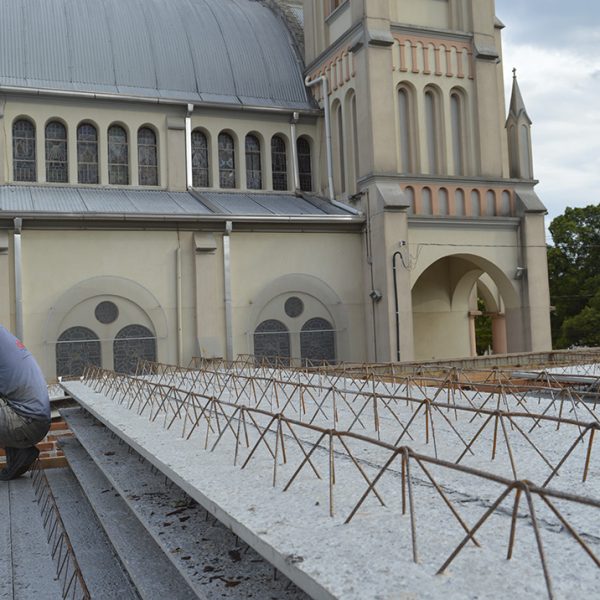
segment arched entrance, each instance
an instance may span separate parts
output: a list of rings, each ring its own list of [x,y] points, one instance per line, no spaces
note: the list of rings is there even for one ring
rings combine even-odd
[[[412,288],[413,323],[415,346],[415,359],[421,360],[466,357],[474,356],[477,352],[477,318],[484,316],[491,318],[491,348],[496,353],[507,352],[506,310],[518,306],[518,294],[513,284],[503,271],[489,261],[473,255],[460,254],[440,258],[423,271]]]

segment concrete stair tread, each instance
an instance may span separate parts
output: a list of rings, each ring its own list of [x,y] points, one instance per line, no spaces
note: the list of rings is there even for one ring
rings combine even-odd
[[[39,506],[36,500],[30,475],[12,481],[0,483],[0,549],[0,598],[16,600],[62,600],[61,585],[57,579],[56,568],[51,556],[51,552],[43,525]]]
[[[252,550],[238,540],[233,533],[211,517],[176,486],[165,480],[164,476],[117,438],[106,428],[84,410],[79,408],[60,410],[78,440],[139,519],[197,593],[208,599],[226,598],[240,600],[248,598],[286,600],[304,600],[309,598],[281,574],[274,580],[273,567]],[[70,440],[65,440],[65,446],[70,445]]]
[[[102,598],[106,600],[140,600],[132,584],[77,480],[69,469],[49,469],[45,472],[63,523],[68,535],[84,580],[92,598]]]
[[[97,517],[137,590],[143,600],[155,600],[161,598],[184,600],[198,599],[196,595],[131,511],[125,502],[114,489],[80,444],[75,439],[66,439],[62,444],[69,464]]]

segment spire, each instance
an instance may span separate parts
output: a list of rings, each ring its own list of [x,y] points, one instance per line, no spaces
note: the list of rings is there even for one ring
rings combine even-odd
[[[516,68],[513,68],[513,83],[510,104],[509,117],[512,116],[517,120],[523,115],[530,125],[533,123],[530,119],[525,106],[517,80]]]
[[[533,180],[532,146],[531,148],[531,128],[532,122],[527,113],[518,84],[516,74],[516,69],[513,69],[513,83],[509,114],[506,123],[509,157],[509,163],[510,177],[518,179],[529,180]]]

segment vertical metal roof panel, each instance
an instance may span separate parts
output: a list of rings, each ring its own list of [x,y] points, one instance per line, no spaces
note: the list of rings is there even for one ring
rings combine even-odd
[[[2,186],[0,189],[0,215],[2,211],[14,212],[21,211],[33,211],[33,201],[32,201],[30,188],[18,186]]]
[[[8,81],[16,81],[11,85],[19,85],[19,80],[26,72],[26,61],[24,31],[24,23],[22,7],[13,3],[2,1],[0,5],[0,76]]]
[[[202,196],[206,197],[212,205],[221,210],[224,214],[247,215],[258,215],[275,214],[270,211],[259,204],[253,201],[249,195],[240,193],[206,192],[202,192]]]
[[[127,213],[134,212],[135,208],[132,202],[128,199],[123,190],[115,189],[79,188],[79,192],[86,206],[87,212],[94,213]]]
[[[79,213],[84,212],[86,207],[79,194],[76,188],[35,187],[34,187],[31,188],[31,195],[34,211],[47,212]]]
[[[143,3],[138,0],[106,0],[105,5],[111,36],[114,67],[117,86],[122,86],[145,88],[157,88],[154,56],[145,20]]]
[[[302,67],[294,51],[292,39],[282,21],[262,3],[254,0],[0,0],[0,84],[54,90],[135,94],[145,97],[197,102],[203,100],[234,104],[248,104],[289,108],[313,108],[303,84]]]
[[[162,0],[144,0],[146,25],[147,25],[154,55],[158,90],[177,90],[196,91],[196,75],[187,37],[184,33],[182,19],[180,14],[171,3],[167,3]],[[173,57],[178,57],[177,65],[173,65]],[[172,4],[179,4],[178,0],[174,0]]]
[[[80,0],[66,0],[65,5],[69,16],[70,50],[72,58],[72,81],[84,84],[96,84],[95,88],[100,90],[105,86],[104,91],[114,91],[115,81],[115,74],[113,60],[112,44],[106,12],[102,1],[94,2],[88,2]],[[79,88],[85,90],[84,85]]]
[[[252,194],[252,199],[273,213],[287,215],[298,215],[311,214],[324,215],[324,211],[309,203],[302,199],[290,194],[286,195],[264,194]]]
[[[244,0],[233,0],[238,6],[240,11],[245,17],[250,25],[249,29],[254,35],[259,47],[261,62],[267,74],[270,84],[269,97],[285,100],[293,100],[303,96],[307,100],[305,87],[303,81],[303,69],[294,51],[292,38],[286,28],[279,26],[277,18],[271,10],[258,3],[249,3]],[[288,52],[282,52],[282,48],[288,48]]]
[[[26,51],[26,69],[25,74],[27,79],[40,82],[49,81],[71,81],[71,73],[70,69],[71,59],[68,44],[67,20],[65,14],[63,1],[33,0],[22,0],[25,21],[22,33],[24,39]]]

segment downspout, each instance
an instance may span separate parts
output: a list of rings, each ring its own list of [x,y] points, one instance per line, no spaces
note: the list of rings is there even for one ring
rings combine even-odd
[[[177,362],[178,366],[182,366],[183,354],[183,311],[182,288],[182,268],[181,247],[179,230],[177,233],[176,265],[176,307],[177,329]]]
[[[226,351],[226,360],[233,361],[233,341],[232,318],[232,305],[231,282],[231,260],[230,237],[232,230],[232,221],[227,221],[225,225],[225,232],[223,236],[223,249],[224,271],[225,317]]]
[[[326,141],[327,169],[329,193],[329,197],[331,201],[334,201],[333,168],[332,148],[331,133],[330,114],[328,95],[328,79],[323,75],[311,80],[308,76],[305,79],[305,84],[307,87],[311,87],[319,83],[322,85],[322,91],[324,110]]]
[[[23,340],[24,327],[23,326],[23,308],[22,285],[22,247],[21,242],[22,218],[14,218],[14,256],[15,300],[15,332],[18,339]]]
[[[400,329],[399,306],[398,294],[397,285],[397,271],[396,260],[398,256],[402,257],[401,251],[395,251],[392,259],[393,273],[394,300],[395,304],[395,318],[396,340],[396,358],[397,362],[400,362]]]
[[[191,189],[193,185],[192,166],[192,154],[191,131],[191,116],[194,109],[194,104],[187,104],[187,111],[185,119],[185,145],[186,167],[186,189]]]
[[[296,126],[299,120],[299,113],[295,111],[292,115],[290,122],[291,148],[294,183],[294,190],[300,190],[299,169],[297,152],[296,131]]]

